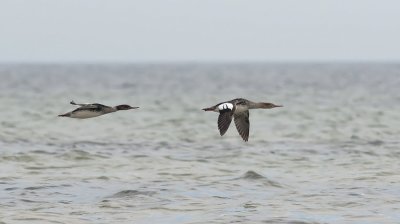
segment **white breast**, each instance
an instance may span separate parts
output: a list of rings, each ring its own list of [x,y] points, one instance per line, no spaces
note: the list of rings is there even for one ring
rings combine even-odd
[[[223,103],[219,105],[218,108],[221,112],[221,110],[226,110],[227,109],[232,110],[233,108],[233,104],[231,103]]]
[[[91,111],[85,110],[81,110],[79,111],[74,112],[71,114],[71,118],[77,118],[82,119],[96,117],[104,114],[105,113]]]

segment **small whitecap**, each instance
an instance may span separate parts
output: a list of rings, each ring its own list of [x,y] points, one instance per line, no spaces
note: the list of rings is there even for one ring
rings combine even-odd
[[[226,110],[227,109],[232,110],[233,106],[233,104],[229,103],[223,103],[219,105],[218,108],[220,110]]]

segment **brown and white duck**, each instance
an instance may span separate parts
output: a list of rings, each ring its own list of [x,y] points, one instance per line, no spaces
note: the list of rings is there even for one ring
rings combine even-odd
[[[99,116],[110,113],[115,112],[122,110],[125,110],[136,109],[140,107],[134,107],[127,105],[124,104],[113,107],[107,106],[100,104],[96,103],[90,104],[78,104],[73,101],[72,100],[69,104],[81,106],[80,107],[70,112],[64,113],[66,114],[57,115],[61,117],[66,117],[82,119],[90,118]]]
[[[261,102],[257,103],[252,101],[241,98],[237,98],[232,100],[220,103],[214,106],[202,109],[205,111],[210,111],[219,112],[218,123],[218,128],[222,137],[228,129],[233,117],[235,122],[235,125],[239,133],[243,140],[247,142],[249,137],[249,130],[250,126],[249,119],[249,109],[271,109],[277,107],[283,107],[280,105],[276,105],[272,103],[267,103]]]

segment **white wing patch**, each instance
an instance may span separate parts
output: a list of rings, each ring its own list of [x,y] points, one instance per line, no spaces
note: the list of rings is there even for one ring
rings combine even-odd
[[[227,109],[232,110],[233,108],[233,104],[231,103],[223,103],[219,105],[218,108],[221,112],[221,110],[226,110]]]

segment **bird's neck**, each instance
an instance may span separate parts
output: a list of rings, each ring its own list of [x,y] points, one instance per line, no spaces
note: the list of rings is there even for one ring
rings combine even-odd
[[[249,109],[255,109],[264,108],[264,103],[253,102],[249,101]]]
[[[110,107],[112,108],[108,108],[109,113],[110,112],[115,112],[119,110],[115,107]]]

